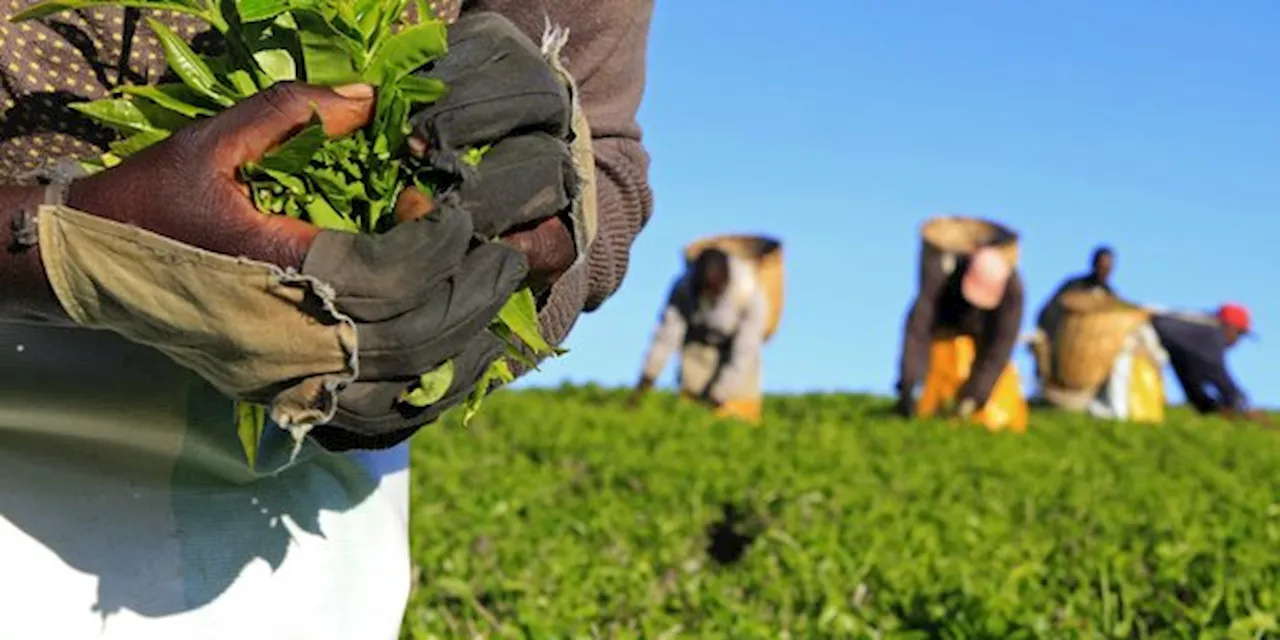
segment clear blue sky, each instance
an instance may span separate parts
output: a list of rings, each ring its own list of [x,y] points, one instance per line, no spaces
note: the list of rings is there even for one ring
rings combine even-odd
[[[1031,299],[1024,326],[1060,279],[1085,267],[1091,247],[1104,240],[1119,251],[1115,283],[1123,294],[1143,302],[1204,309],[1230,298],[1250,306],[1263,340],[1243,343],[1228,357],[1233,371],[1257,404],[1280,405],[1280,296],[1274,279],[1280,271],[1280,70],[1280,4],[1266,0],[1025,2],[978,0],[790,3],[806,10],[788,15],[781,3],[758,0],[658,2],[651,37],[647,95],[640,115],[651,157],[656,213],[634,247],[632,267],[622,289],[598,312],[582,318],[567,344],[573,352],[526,381],[537,386],[569,380],[631,385],[685,242],[707,233],[764,232],[785,240],[788,300],[780,332],[765,352],[767,390],[784,391],[841,389],[887,393],[894,381],[903,313],[913,292],[920,221],[939,212],[974,214],[1003,220],[1023,234],[1023,270]],[[1016,362],[1026,378],[1031,362],[1020,352]],[[1170,373],[1171,399],[1183,398]]]

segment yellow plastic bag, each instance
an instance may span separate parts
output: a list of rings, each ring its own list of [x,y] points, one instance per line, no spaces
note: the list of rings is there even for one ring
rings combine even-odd
[[[1142,423],[1159,423],[1163,422],[1166,399],[1163,378],[1160,368],[1152,359],[1143,355],[1135,355],[1132,360],[1128,390],[1129,420]]]
[[[917,414],[922,417],[935,416],[943,407],[953,404],[960,389],[968,379],[976,353],[973,339],[969,336],[957,336],[952,338],[938,338],[933,341],[930,348],[929,365],[923,391],[917,405]],[[1019,434],[1027,430],[1028,410],[1016,369],[1011,362],[1006,364],[994,387],[986,405],[970,417],[972,421],[985,427],[991,431],[1010,430]]]

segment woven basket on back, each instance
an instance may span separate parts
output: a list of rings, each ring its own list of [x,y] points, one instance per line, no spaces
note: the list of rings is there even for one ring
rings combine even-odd
[[[1150,319],[1149,311],[1098,290],[1067,291],[1059,299],[1061,314],[1049,338],[1052,348],[1053,384],[1066,389],[1085,391],[1096,390],[1107,378],[1116,357],[1131,334]]]
[[[686,246],[684,252],[685,261],[690,265],[702,251],[709,248],[717,248],[727,253],[744,259],[755,266],[758,281],[764,289],[769,306],[769,316],[765,333],[765,341],[771,339],[776,332],[780,322],[784,301],[784,273],[782,243],[777,239],[765,236],[739,235],[722,235],[700,239]]]
[[[920,260],[922,280],[924,272],[924,266],[934,261],[942,261],[949,271],[957,258],[970,255],[981,247],[992,246],[1000,250],[1012,266],[1017,266],[1019,254],[1018,237],[1014,231],[996,222],[978,218],[955,216],[941,216],[929,219],[919,228],[922,244]]]

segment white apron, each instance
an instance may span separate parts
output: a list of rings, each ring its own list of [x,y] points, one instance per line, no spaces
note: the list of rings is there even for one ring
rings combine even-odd
[[[235,432],[231,403],[194,376],[154,351],[125,342],[106,332],[0,325],[0,636],[3,640],[102,638],[140,640],[206,639],[263,640],[396,639],[409,589],[407,444],[379,453],[333,455],[308,442],[291,466],[287,434],[272,426],[255,473],[246,468]]]

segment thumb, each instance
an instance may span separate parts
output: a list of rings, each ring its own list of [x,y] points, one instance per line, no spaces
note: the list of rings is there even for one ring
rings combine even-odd
[[[369,84],[358,84],[329,88],[299,83],[281,83],[251,97],[210,120],[208,133],[213,140],[218,160],[235,167],[259,159],[270,150],[286,141],[309,123],[314,114],[318,114],[326,134],[332,138],[344,136],[357,130],[372,120],[375,103],[375,91]]]

